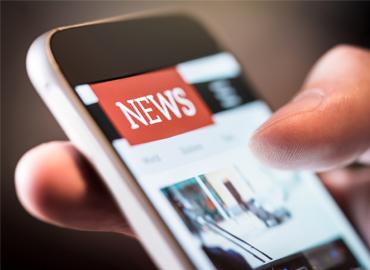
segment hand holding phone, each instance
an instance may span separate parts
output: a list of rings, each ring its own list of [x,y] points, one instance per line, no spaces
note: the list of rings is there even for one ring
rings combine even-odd
[[[158,142],[150,142],[149,139],[160,140],[164,140],[163,148],[164,153],[169,152],[164,148],[171,145],[170,139],[161,138],[160,136],[164,136],[168,137],[175,136],[173,140],[181,139],[184,135],[174,136],[185,131],[180,129],[186,127],[189,135],[199,133],[193,138],[195,142],[201,142],[202,134],[202,129],[195,131],[203,126],[214,125],[216,124],[226,129],[232,127],[232,124],[236,122],[236,118],[245,114],[245,118],[237,118],[253,121],[253,119],[266,119],[264,105],[255,99],[252,93],[247,91],[242,81],[238,78],[239,74],[239,70],[238,65],[230,54],[218,51],[210,40],[204,40],[204,35],[202,35],[204,41],[207,46],[202,47],[199,43],[199,47],[212,52],[210,56],[191,61],[180,62],[175,69],[165,69],[155,72],[120,79],[101,82],[96,76],[100,70],[105,77],[107,69],[101,69],[95,65],[93,70],[89,72],[85,70],[77,74],[72,65],[67,68],[68,63],[64,62],[64,75],[69,78],[69,82],[76,85],[75,90],[83,103],[87,106],[93,106],[99,100],[100,105],[115,127],[107,126],[107,121],[102,121],[102,116],[96,108],[91,107],[88,109],[98,123],[102,128],[107,138],[112,141],[116,140],[116,128],[120,134],[124,134],[129,145],[141,144],[160,143]],[[233,252],[240,255],[251,265],[264,269],[274,264],[275,266],[284,263],[284,259],[279,259],[280,255],[276,258],[277,251],[276,248],[283,248],[278,244],[273,242],[273,237],[268,239],[267,238],[268,246],[264,246],[260,241],[257,247],[254,243],[259,241],[253,235],[240,237],[244,233],[236,228],[237,233],[229,228],[226,222],[243,221],[248,221],[244,217],[244,213],[252,214],[253,224],[252,228],[268,232],[279,230],[285,226],[291,226],[295,220],[299,220],[299,216],[292,207],[283,202],[281,202],[282,198],[275,198],[276,200],[270,201],[260,194],[252,195],[246,195],[256,187],[252,178],[252,183],[247,179],[253,176],[252,172],[254,168],[248,168],[251,170],[246,173],[244,166],[240,166],[239,161],[235,160],[225,168],[214,170],[209,169],[220,163],[216,159],[198,168],[191,167],[196,171],[203,170],[198,173],[192,172],[195,177],[182,181],[178,175],[171,173],[161,174],[161,176],[166,175],[180,180],[168,179],[166,183],[162,183],[160,189],[162,196],[161,202],[165,203],[167,199],[170,204],[166,211],[161,212],[161,207],[156,205],[157,211],[159,211],[169,227],[173,226],[166,217],[166,212],[177,214],[184,224],[178,224],[181,232],[179,235],[178,228],[172,228],[180,245],[187,253],[191,252],[187,249],[196,243],[200,243],[200,247],[210,243],[215,246],[216,245],[232,248]],[[342,263],[353,265],[357,264],[355,257],[360,260],[364,266],[368,260],[362,256],[368,256],[354,234],[348,228],[343,219],[335,214],[337,211],[333,205],[319,186],[314,186],[312,192],[318,192],[316,195],[328,201],[321,205],[332,210],[328,210],[340,225],[339,234],[341,236],[319,246],[321,251],[338,249],[343,251]],[[106,106],[106,103],[111,101],[105,99],[104,92],[107,88],[113,94],[118,91],[119,96],[127,93],[138,84],[143,85],[135,90],[140,91],[146,88],[145,80],[149,76],[160,85],[164,80],[157,76],[162,76],[169,81],[173,80],[178,83],[176,87],[182,89],[183,91],[167,91],[171,88],[164,87],[162,92],[155,97],[150,93],[140,93],[141,95],[134,98],[124,98],[128,103],[123,108],[122,103],[118,107],[119,111],[109,112],[110,108]],[[160,131],[153,131],[153,136],[149,137],[145,134],[139,137],[130,135],[130,128],[135,130],[136,125],[148,126],[159,119],[164,120],[169,116],[180,119],[191,112],[192,106],[187,103],[187,99],[193,104],[195,108],[204,108],[204,102],[206,102],[205,111],[201,113],[202,117],[197,123],[192,122],[188,123],[184,122],[181,123],[179,133],[169,134],[176,131],[167,130],[165,134]],[[291,121],[294,117],[288,119],[281,116],[285,112],[278,114],[278,118],[273,124],[261,129],[254,138],[254,140],[262,140],[263,144],[258,143],[257,152],[260,153],[272,152],[270,151],[260,152],[261,147],[268,146],[270,147],[275,145],[280,146],[281,138],[297,138],[293,137],[289,137],[288,129],[283,130],[279,129],[275,130],[270,130],[279,127],[279,124],[284,124],[283,120]],[[130,169],[135,171],[138,176],[146,169],[142,167],[138,169],[136,164],[132,163],[132,156],[126,157],[132,146],[122,145],[122,141],[118,141],[114,146],[129,165]],[[201,249],[197,253],[190,256],[193,265],[199,266],[208,264],[201,254]],[[291,254],[299,259],[303,256],[312,255],[319,249],[312,246],[307,249],[303,249],[302,253],[294,254],[290,251],[282,251],[285,253]],[[172,107],[166,106],[172,110],[171,116],[165,111],[163,106],[161,111],[157,106],[161,100],[172,101]],[[196,144],[181,148],[182,154],[193,154],[200,147]],[[127,120],[127,126],[121,127],[114,120],[120,111]],[[194,238],[195,243],[186,243],[186,239],[181,239],[181,233],[187,234]],[[184,25],[192,25],[192,34],[199,33],[199,28],[194,26],[194,24],[188,22],[184,24],[184,20],[179,20]],[[233,136],[216,133],[222,140],[231,142]],[[144,161],[147,165],[159,159],[156,156],[147,157]],[[112,72],[109,78],[116,72],[113,67],[118,65],[113,61],[109,63],[108,68]],[[291,192],[276,186],[273,190],[279,192],[283,195]],[[84,82],[94,82],[89,84],[76,84],[77,78],[83,78]],[[267,202],[271,203],[275,202],[279,201],[280,207],[270,207]],[[274,164],[291,156],[283,155],[281,160],[273,159]],[[280,174],[265,176],[266,181],[271,178],[278,177]],[[275,148],[273,153],[278,153],[286,148]],[[324,220],[318,227],[325,231]],[[194,208],[201,206],[204,202],[208,205],[203,205],[203,209],[194,210]],[[303,178],[308,177],[309,181],[316,182],[311,176],[303,176]],[[283,178],[294,178],[294,175],[283,175]],[[321,239],[329,239],[330,237],[324,233]],[[326,160],[327,156],[319,156],[322,162]],[[269,159],[275,156],[265,155],[261,157]],[[176,258],[185,266],[185,262],[180,259],[177,254]],[[319,91],[319,99],[323,98],[324,93]],[[220,71],[212,67],[226,67]],[[151,101],[152,107],[140,107],[150,103]],[[245,124],[244,128],[249,129],[252,125]],[[145,176],[141,175],[137,180],[142,181]],[[351,252],[358,254],[362,254],[361,258],[356,254],[354,258]],[[125,93],[121,93],[120,87],[127,90]],[[93,74],[95,79],[85,79]],[[150,115],[157,108],[157,115]],[[228,153],[221,149],[222,156]],[[150,169],[153,170],[158,170],[158,165]],[[252,244],[245,239],[254,239]],[[311,185],[307,182],[303,179],[304,185]],[[349,155],[349,152],[344,152],[343,156]],[[216,115],[212,116],[207,109],[207,105],[211,113]],[[153,196],[158,199],[157,195],[153,194],[147,197]],[[281,234],[274,237],[283,237],[285,235]],[[207,69],[213,72],[201,72]],[[136,110],[139,106],[141,109],[140,113]],[[239,132],[230,135],[238,136]],[[193,206],[186,206],[187,203],[193,204]],[[192,36],[188,36],[188,40],[192,40]],[[243,88],[245,92],[237,92]],[[301,241],[298,245],[305,246]],[[244,137],[250,137],[249,132]],[[213,132],[205,135],[215,135]],[[247,182],[251,187],[245,187]],[[67,41],[62,37],[61,42]],[[317,106],[322,104],[320,99]],[[298,116],[305,116],[302,112]],[[90,57],[95,55],[89,52]],[[157,203],[152,200],[153,206]],[[65,48],[65,43],[63,47],[59,47],[59,49]],[[181,57],[185,55],[178,52]],[[306,228],[306,232],[308,233],[310,229]],[[67,155],[61,160],[66,160]],[[170,64],[164,64],[165,68]],[[120,153],[120,149],[126,150]],[[313,162],[310,166],[316,166]],[[166,171],[166,169],[160,169],[160,171]],[[260,246],[265,247],[262,251]],[[179,81],[186,84],[179,84]],[[289,184],[296,184],[294,181]],[[290,112],[295,111],[290,108]],[[298,199],[297,204],[301,203]],[[151,187],[150,190],[156,190]],[[174,218],[175,214],[170,216]],[[162,225],[162,231],[165,231]],[[122,74],[126,73],[121,70]],[[251,119],[248,115],[253,116]],[[286,181],[279,182],[282,184]],[[341,237],[345,238],[344,242]],[[349,242],[350,248],[347,247]],[[147,248],[150,249],[149,243]],[[233,95],[236,91],[237,95]],[[246,109],[245,113],[242,109]],[[213,155],[217,156],[217,152]],[[137,230],[141,229],[137,226]],[[74,35],[69,33],[67,35]],[[172,248],[174,243],[171,244]]]

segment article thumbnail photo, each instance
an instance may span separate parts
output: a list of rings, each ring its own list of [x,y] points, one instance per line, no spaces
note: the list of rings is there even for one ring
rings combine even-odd
[[[241,221],[251,219],[256,220],[264,226],[268,228],[276,226],[283,223],[291,217],[290,212],[282,206],[278,205],[272,208],[271,205],[265,206],[257,199],[258,197],[252,184],[244,178],[236,168],[229,168],[193,177],[164,188],[161,190],[192,233],[199,233],[208,229],[209,224],[218,225],[226,225],[228,220],[236,220]]]
[[[263,263],[273,260],[270,256],[246,240],[252,236],[265,232],[284,223],[291,219],[291,214],[284,206],[267,204],[262,203],[258,198],[259,197],[251,182],[244,177],[237,167],[232,167],[196,176],[160,189],[190,231],[202,243],[203,249],[207,250],[211,247],[221,248],[234,254],[245,254],[247,258],[251,258]]]

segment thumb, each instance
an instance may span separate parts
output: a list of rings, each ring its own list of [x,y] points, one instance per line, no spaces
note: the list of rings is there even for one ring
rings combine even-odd
[[[251,139],[250,144],[251,149],[260,160],[274,167],[286,169],[306,169],[323,170],[348,164],[360,158],[370,147],[370,51],[349,46],[338,46],[328,52],[320,59],[311,72],[303,87],[302,91],[290,102],[279,110],[255,132]]]

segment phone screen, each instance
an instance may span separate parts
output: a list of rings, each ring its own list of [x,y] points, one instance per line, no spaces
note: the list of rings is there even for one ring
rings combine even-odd
[[[240,65],[231,53],[221,52],[160,69],[132,76],[119,78],[108,78],[104,81],[75,85],[75,91],[106,136],[119,156],[129,169],[182,247],[199,269],[208,269],[212,262],[217,269],[361,269],[370,267],[367,251],[330,196],[315,175],[309,172],[283,171],[268,168],[255,159],[248,147],[249,137],[272,113],[264,102],[255,98],[242,76]]]

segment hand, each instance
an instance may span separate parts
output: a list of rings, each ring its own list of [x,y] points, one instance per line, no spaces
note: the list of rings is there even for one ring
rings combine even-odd
[[[79,230],[100,231],[104,231],[115,232],[135,236],[129,227],[114,202],[105,186],[92,166],[84,156],[69,142],[51,142],[36,147],[27,152],[18,163],[15,174],[16,178],[16,190],[20,201],[28,212],[34,216],[44,221],[58,226],[71,228]]]
[[[363,49],[346,46],[340,46],[329,51],[316,65],[305,83],[302,92],[293,100],[274,114],[254,135],[250,144],[257,157],[271,166],[290,169],[326,170],[344,166],[354,161],[370,162],[370,52]],[[19,199],[26,209],[37,218],[60,226],[83,230],[111,231],[133,236],[134,234],[118,210],[108,192],[90,164],[69,142],[54,142],[39,146],[31,150],[20,160],[16,170],[16,188]],[[363,167],[356,169],[341,169],[321,174],[324,182],[370,244],[370,168]]]
[[[355,162],[370,164],[370,51],[363,49],[347,46],[338,46],[326,53],[318,62],[310,73],[303,86],[303,90],[290,102],[279,110],[265,123],[256,131],[250,142],[251,149],[259,159],[274,167],[288,169],[306,169],[326,172],[321,174],[323,181],[370,246],[370,167],[360,166],[349,168],[345,166]]]

